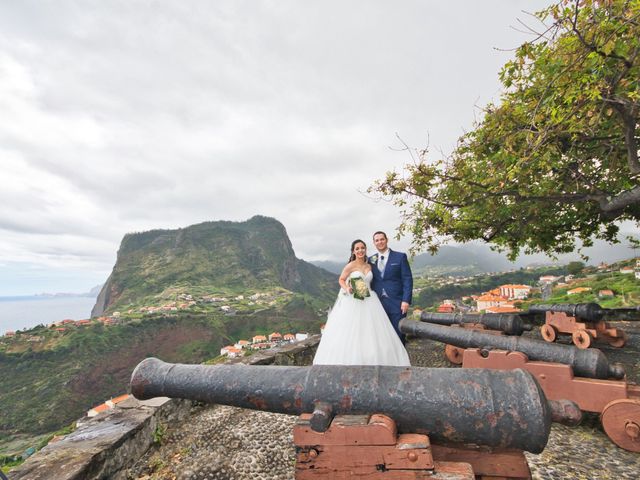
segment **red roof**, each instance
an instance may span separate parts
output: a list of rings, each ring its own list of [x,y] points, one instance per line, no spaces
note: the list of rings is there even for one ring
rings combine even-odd
[[[487,294],[481,296],[476,298],[477,301],[508,301],[504,297],[495,295]]]
[[[114,404],[116,404],[125,400],[129,397],[129,394],[124,394],[110,400]]]
[[[104,403],[100,405],[92,408],[91,410],[97,413],[100,413],[109,409],[110,407],[105,403]]]

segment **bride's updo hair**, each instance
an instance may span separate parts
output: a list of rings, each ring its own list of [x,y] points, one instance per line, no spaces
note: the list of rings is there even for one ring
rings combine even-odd
[[[357,239],[352,242],[351,247],[351,254],[349,258],[348,263],[352,261],[356,258],[354,251],[356,244],[361,243],[366,247],[366,243],[362,240],[361,239]],[[367,260],[367,258],[365,254],[365,263]]]

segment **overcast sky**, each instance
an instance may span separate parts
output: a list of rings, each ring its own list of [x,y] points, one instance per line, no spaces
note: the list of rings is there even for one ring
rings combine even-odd
[[[273,216],[285,225],[298,257],[308,260],[345,260],[352,238],[369,238],[376,229],[393,233],[399,223],[398,209],[363,193],[373,181],[411,161],[407,154],[389,149],[400,146],[395,133],[417,148],[428,144],[434,155],[450,152],[461,133],[472,126],[477,107],[499,96],[498,72],[518,45],[531,38],[520,30],[518,19],[533,26],[536,22],[526,13],[543,9],[551,1],[335,1],[319,0],[237,1],[112,1],[1,1],[0,7],[0,296],[41,292],[84,291],[105,280],[113,266],[120,241],[125,233],[160,228],[177,228],[209,220],[245,220],[256,214]],[[407,249],[408,239],[391,245]]]

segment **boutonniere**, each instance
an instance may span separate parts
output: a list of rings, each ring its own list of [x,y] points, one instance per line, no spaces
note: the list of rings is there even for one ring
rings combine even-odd
[[[372,262],[373,264],[377,263],[378,259],[378,254],[375,254],[369,258],[371,264]]]

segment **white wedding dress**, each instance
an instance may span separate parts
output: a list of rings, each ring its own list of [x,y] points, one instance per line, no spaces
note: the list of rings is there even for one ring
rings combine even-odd
[[[363,300],[357,299],[342,291],[338,295],[336,302],[329,314],[322,337],[313,361],[313,365],[369,365],[410,366],[409,356],[389,320],[377,295],[371,288],[371,282],[373,275],[370,271],[365,275],[357,271],[350,274],[349,279],[355,276],[363,277],[372,295]]]

